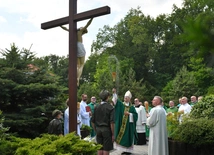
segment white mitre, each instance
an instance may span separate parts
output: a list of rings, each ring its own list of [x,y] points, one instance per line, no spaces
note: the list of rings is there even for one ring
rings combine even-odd
[[[132,96],[132,95],[130,91],[128,91],[125,93],[125,97],[129,97],[131,100]]]

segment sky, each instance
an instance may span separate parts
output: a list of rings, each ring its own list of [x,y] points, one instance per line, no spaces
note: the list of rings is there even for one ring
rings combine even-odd
[[[41,23],[68,16],[68,8],[69,0],[0,0],[0,50],[4,50],[7,48],[9,49],[11,44],[14,43],[21,49],[24,48],[29,49],[31,46],[31,51],[36,53],[36,57],[48,56],[46,55],[54,54],[60,56],[66,56],[68,53],[68,32],[63,30],[59,27],[54,28],[47,30],[41,30]],[[181,7],[183,0],[77,0],[77,7],[78,13],[94,9],[105,6],[109,6],[111,9],[111,14],[95,18],[91,24],[88,29],[88,33],[83,36],[83,43],[85,47],[86,51],[86,58],[91,54],[91,46],[92,42],[96,40],[96,36],[98,32],[104,25],[108,25],[113,26],[119,22],[127,13],[131,8],[135,9],[139,7],[145,15],[149,15],[155,17],[162,13],[171,14],[173,4],[179,7]],[[87,20],[83,20],[85,21],[78,22],[78,27],[84,26],[87,22]]]

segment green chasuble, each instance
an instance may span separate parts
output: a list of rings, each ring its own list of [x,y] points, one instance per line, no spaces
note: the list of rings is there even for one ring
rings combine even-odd
[[[134,141],[136,142],[137,138],[136,126],[136,122],[138,118],[138,115],[134,107],[135,106],[129,105],[131,106],[126,106],[124,103],[119,100],[117,100],[117,102],[115,106],[115,126],[114,135],[116,143],[124,147],[126,147],[128,148],[132,146]],[[125,111],[129,111],[128,112],[133,114],[133,123],[130,123],[129,116],[125,116],[124,113]]]
[[[167,113],[171,112],[172,113],[178,112],[178,108],[174,106],[175,107],[171,107],[167,109]]]
[[[92,102],[89,104],[87,105],[89,106],[92,113],[93,114],[94,113],[94,109],[96,105],[97,107],[97,103],[92,103]],[[92,128],[91,133],[91,137],[94,137],[96,134],[94,130],[93,129],[91,121],[90,122],[90,127]]]

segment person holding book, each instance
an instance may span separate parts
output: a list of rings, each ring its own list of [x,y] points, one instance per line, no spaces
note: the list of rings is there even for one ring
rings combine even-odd
[[[87,95],[86,94],[82,94],[82,100],[80,104],[80,114],[82,122],[82,124],[89,126],[90,126],[90,117],[92,114],[90,110],[90,108],[87,104],[86,102],[87,100]]]

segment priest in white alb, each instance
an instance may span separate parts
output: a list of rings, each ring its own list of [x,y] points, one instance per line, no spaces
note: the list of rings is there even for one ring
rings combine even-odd
[[[82,124],[89,126],[90,126],[90,121],[91,111],[87,112],[86,107],[88,106],[86,102],[87,100],[87,95],[86,94],[82,94],[82,100],[80,104],[80,114],[82,122]]]
[[[148,155],[167,155],[169,154],[168,149],[168,141],[167,132],[166,121],[166,117],[164,109],[163,109],[161,104],[162,102],[162,98],[159,96],[155,96],[153,100],[152,99],[152,103],[154,107],[150,112],[150,118],[149,116],[147,120],[147,124],[150,128],[149,145],[148,151]]]

